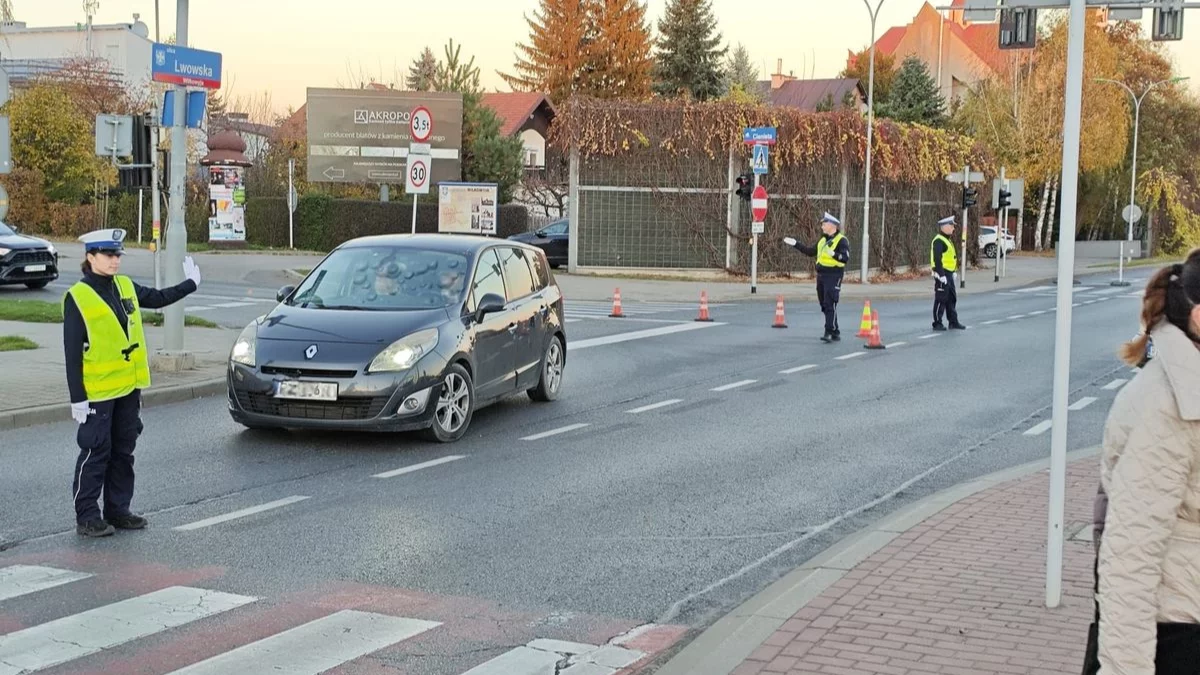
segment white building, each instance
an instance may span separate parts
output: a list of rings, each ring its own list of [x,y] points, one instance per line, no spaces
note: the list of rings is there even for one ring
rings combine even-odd
[[[32,27],[21,21],[0,22],[0,63],[8,72],[14,84],[61,68],[70,62],[85,59],[102,59],[107,64],[110,75],[131,91],[148,93],[151,81],[151,64],[152,42],[149,38],[149,28],[134,15],[134,22],[102,25],[81,23],[74,26]]]

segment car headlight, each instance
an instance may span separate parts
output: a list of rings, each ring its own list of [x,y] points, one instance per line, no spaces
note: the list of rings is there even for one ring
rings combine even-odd
[[[57,255],[57,252],[53,244],[49,243],[48,244],[48,252],[52,255]]]
[[[414,366],[421,358],[435,349],[438,343],[439,335],[437,328],[433,328],[413,333],[393,343],[379,353],[368,366],[367,372],[394,372],[406,370]]]
[[[10,253],[12,249],[0,247],[0,256],[4,256]]]
[[[258,321],[254,321],[245,327],[239,336],[232,349],[230,359],[231,361],[252,367],[256,365],[256,338]]]

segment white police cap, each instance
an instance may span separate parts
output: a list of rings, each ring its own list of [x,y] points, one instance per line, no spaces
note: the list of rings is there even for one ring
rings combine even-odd
[[[841,221],[835,217],[827,212],[825,212],[822,219],[821,223],[830,223],[837,227],[841,227]]]
[[[952,225],[956,224],[956,218],[952,215],[938,221],[937,224],[940,227],[946,225]]]
[[[121,253],[124,249],[123,241],[126,234],[124,229],[117,228],[99,230],[88,233],[79,237],[80,241],[84,243],[86,252],[103,251]]]

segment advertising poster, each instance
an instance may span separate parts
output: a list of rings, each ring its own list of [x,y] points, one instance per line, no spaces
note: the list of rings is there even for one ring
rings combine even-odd
[[[439,185],[439,232],[484,235],[495,235],[497,231],[498,207],[498,185],[493,183],[476,183],[444,182]]]
[[[240,167],[220,166],[211,166],[209,170],[209,241],[244,241],[246,237],[245,224],[245,205],[246,195],[243,181],[244,169]]]

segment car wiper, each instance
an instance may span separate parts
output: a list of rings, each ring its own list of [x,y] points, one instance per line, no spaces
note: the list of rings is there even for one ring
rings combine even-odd
[[[375,309],[361,306],[343,305],[319,305],[319,309],[341,310],[354,311],[376,311]]]
[[[305,301],[301,304],[301,308],[307,308],[311,302],[311,298],[315,296],[318,288],[329,270],[322,270],[320,274],[317,277],[314,283],[305,296]]]

